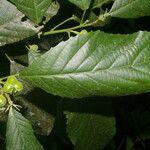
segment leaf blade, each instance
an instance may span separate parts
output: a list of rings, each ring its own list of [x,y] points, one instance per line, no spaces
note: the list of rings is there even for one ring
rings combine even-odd
[[[108,117],[100,115],[93,114],[77,113],[66,112],[67,122],[67,131],[68,135],[72,142],[75,148],[75,150],[92,150],[90,149],[99,150],[103,150],[106,145],[110,142],[115,134],[115,119],[112,117]]]
[[[124,18],[137,18],[145,16],[149,16],[150,14],[150,1],[148,0],[143,0],[141,4],[141,1],[139,0],[115,0],[115,1],[110,11],[111,15],[111,16],[115,17]]]
[[[9,111],[7,126],[6,137],[6,149],[9,150],[13,149],[18,150],[30,150],[28,149],[37,150],[44,150],[42,146],[37,140],[34,135],[33,132],[32,128],[28,120],[22,116],[23,115],[15,110],[16,109],[11,108]]]
[[[28,37],[32,36],[36,33],[42,28],[40,27],[34,27],[34,24],[29,21],[30,20],[25,21],[21,21],[21,20],[24,16],[21,12],[17,10],[17,8],[7,1],[5,0],[1,0],[0,3],[0,46],[4,46],[3,45],[16,42]]]
[[[13,2],[22,13],[23,13],[33,21],[36,23],[40,23],[41,22],[44,15],[46,11],[52,2],[52,0],[27,0],[19,1],[21,0],[11,0],[11,2]]]
[[[92,32],[87,34],[74,37],[65,42],[61,43],[43,55],[29,66],[29,67],[20,73],[20,77],[27,79],[37,86],[52,94],[62,96],[62,97],[77,98],[92,96],[117,96],[135,94],[146,92],[150,92],[150,81],[149,74],[150,66],[149,68],[150,47],[149,40],[150,36],[150,32],[140,32],[130,35],[117,35],[109,34],[97,31],[98,32]]]

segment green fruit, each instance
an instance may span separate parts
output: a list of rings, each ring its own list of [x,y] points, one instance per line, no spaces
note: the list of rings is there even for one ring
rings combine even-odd
[[[6,82],[10,84],[16,84],[14,83],[18,82],[17,78],[14,76],[10,76],[8,77]]]
[[[5,97],[2,95],[0,95],[0,108],[1,108],[6,105],[7,101]]]
[[[23,90],[23,86],[21,82],[17,81],[15,85],[14,84],[15,91],[19,91]]]
[[[23,86],[21,82],[19,82],[15,76],[10,76],[6,79],[8,80],[4,83],[3,90],[4,92],[12,94],[10,93],[14,92],[17,92],[23,90]]]
[[[12,93],[14,88],[13,85],[7,82],[6,81],[3,87],[3,91],[7,93]]]

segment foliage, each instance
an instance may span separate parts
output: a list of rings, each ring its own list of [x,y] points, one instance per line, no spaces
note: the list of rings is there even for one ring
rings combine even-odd
[[[149,100],[150,84],[150,34],[149,30],[150,0],[132,0],[32,0],[34,1],[26,0],[0,0],[0,144],[0,149],[15,150],[83,150],[127,150],[150,149],[150,133],[149,121],[150,105]]]

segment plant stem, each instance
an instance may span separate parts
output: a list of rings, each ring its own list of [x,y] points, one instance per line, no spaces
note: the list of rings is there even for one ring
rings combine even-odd
[[[74,20],[74,16],[71,17],[60,23],[50,30],[53,31],[57,28],[66,23],[69,21]]]
[[[88,24],[83,24],[73,27],[65,29],[56,30],[52,31],[52,30],[49,31],[44,33],[43,35],[49,35],[61,33],[71,32],[71,31],[82,28],[91,26],[94,24],[92,23],[86,23]]]
[[[96,19],[98,20],[94,20],[96,21],[90,23],[88,20],[83,23],[82,24],[82,20],[81,21],[80,25],[79,25],[65,29],[62,29],[54,30],[63,24],[69,21],[74,19],[74,16],[73,16],[62,22],[53,28],[49,31],[43,33],[44,36],[49,35],[63,33],[69,33],[73,31],[74,30],[83,28],[93,26],[97,24],[98,22],[99,24],[101,20],[102,24],[107,16],[108,17],[109,14],[107,12],[105,15],[103,14]],[[83,16],[82,18],[84,19],[84,16],[86,12],[85,13],[84,11]]]
[[[11,64],[12,63],[15,61],[11,60],[11,59],[5,52],[5,55]]]
[[[77,35],[78,34],[80,33],[78,32],[73,30],[73,31],[70,32],[73,33]]]
[[[80,25],[83,24],[84,18],[85,18],[86,10],[84,10],[81,20]]]

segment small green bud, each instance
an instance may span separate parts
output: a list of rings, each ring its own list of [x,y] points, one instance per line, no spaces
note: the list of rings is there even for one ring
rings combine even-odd
[[[14,83],[18,82],[17,78],[14,76],[10,76],[8,77],[6,82],[10,84],[16,84]]]
[[[4,86],[3,87],[3,91],[7,93],[12,93],[14,88],[12,83],[11,85],[9,82],[5,82]]]
[[[23,90],[23,86],[21,82],[17,81],[15,85],[14,86],[15,91],[19,91]]]

